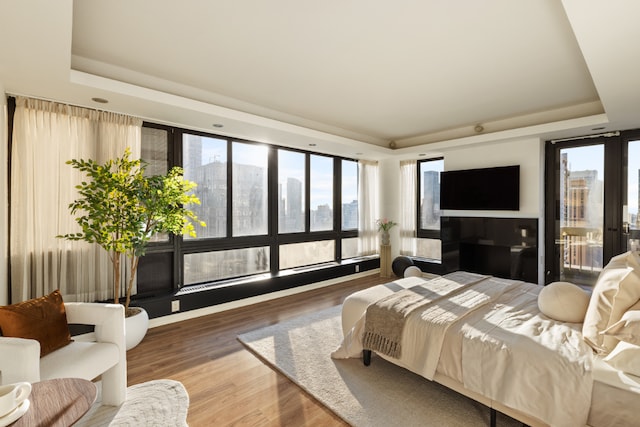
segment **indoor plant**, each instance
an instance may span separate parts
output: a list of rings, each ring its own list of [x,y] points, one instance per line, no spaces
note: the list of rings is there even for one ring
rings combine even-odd
[[[390,240],[389,231],[393,226],[397,225],[397,223],[386,218],[375,220],[378,227],[378,231],[382,231],[381,240],[381,245],[390,245]]]
[[[108,161],[102,165],[93,160],[73,159],[66,163],[85,173],[88,179],[76,186],[80,197],[69,205],[72,214],[77,214],[76,221],[82,231],[58,236],[70,240],[81,240],[91,243],[96,243],[108,252],[113,266],[113,300],[116,304],[120,303],[121,285],[121,264],[124,257],[130,261],[129,279],[125,289],[125,310],[128,317],[140,309],[129,307],[131,295],[140,256],[143,256],[150,239],[155,233],[188,234],[195,237],[195,231],[192,221],[197,221],[200,225],[205,226],[186,205],[201,203],[194,194],[188,194],[197,185],[183,178],[182,168],[174,167],[165,175],[144,176],[146,164],[137,159],[130,159],[131,151],[127,147],[122,157]]]

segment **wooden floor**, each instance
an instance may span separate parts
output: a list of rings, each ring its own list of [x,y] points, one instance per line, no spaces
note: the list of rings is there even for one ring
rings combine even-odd
[[[292,382],[266,365],[246,349],[236,338],[240,334],[308,313],[341,304],[345,297],[358,290],[393,280],[380,278],[378,273],[323,288],[231,310],[150,329],[142,342],[128,353],[128,384],[132,385],[155,379],[169,378],[182,382],[189,393],[190,403],[187,421],[190,427],[215,426],[347,426],[344,422]]]

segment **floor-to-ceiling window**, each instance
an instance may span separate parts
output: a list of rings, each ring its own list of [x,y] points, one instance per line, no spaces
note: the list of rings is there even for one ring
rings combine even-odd
[[[638,220],[638,183],[640,172],[640,132],[629,131],[596,135],[583,138],[548,142],[546,150],[547,179],[546,198],[546,283],[561,280],[587,285],[593,285],[602,269],[612,256],[624,252],[633,244],[637,243],[640,231]]]
[[[418,161],[417,212],[418,220],[417,240],[416,249],[416,256],[432,260],[441,260],[440,217],[440,174],[444,169],[444,160],[440,158]]]
[[[323,268],[359,256],[357,251],[358,197],[358,162],[353,160],[209,134],[146,123],[143,129],[142,156],[152,173],[163,173],[173,165],[183,166],[185,178],[197,183],[195,193],[202,203],[192,208],[207,227],[196,226],[197,237],[179,237],[157,236],[142,261],[138,281],[143,294],[150,294],[159,290],[174,290],[195,285],[223,283],[227,286],[244,283],[241,279],[253,277],[275,277],[287,270]]]

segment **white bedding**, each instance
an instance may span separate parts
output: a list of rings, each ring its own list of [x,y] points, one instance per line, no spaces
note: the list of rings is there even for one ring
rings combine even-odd
[[[439,303],[436,308],[431,307],[424,317],[419,314],[409,316],[403,335],[402,345],[404,350],[400,359],[390,359],[395,363],[432,380],[436,371],[463,384],[467,389],[552,425],[582,426],[586,425],[592,393],[591,363],[592,351],[582,340],[578,325],[553,321],[537,314],[537,294],[540,288],[536,285],[494,278],[473,286],[445,304]],[[368,290],[370,295],[357,293],[352,296],[358,308],[353,312],[343,312],[343,326],[345,338],[341,346],[331,356],[336,358],[360,357],[362,352],[361,337],[364,326],[363,300],[382,297],[404,288],[418,284],[421,279],[412,278],[400,280]],[[482,295],[482,309],[475,302],[469,310],[461,309],[460,301],[470,301],[464,292],[472,292]],[[444,316],[448,321],[436,323],[436,327],[424,326],[424,320],[441,317],[445,311],[455,307],[454,316]],[[425,328],[436,333],[435,338],[425,340]]]
[[[592,350],[582,338],[580,324],[559,322],[540,315],[537,306],[537,294],[540,287],[523,283],[519,287],[522,292],[518,295],[507,295],[498,304],[486,307],[482,315],[466,319],[461,329],[463,336],[462,352],[463,370],[462,375],[465,388],[539,419],[553,426],[583,426],[587,423],[592,391]]]

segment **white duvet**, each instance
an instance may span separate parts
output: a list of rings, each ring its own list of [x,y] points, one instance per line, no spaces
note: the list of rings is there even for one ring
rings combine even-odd
[[[591,374],[592,350],[581,340],[580,325],[553,321],[540,314],[537,305],[538,286],[521,282],[490,278],[477,283],[436,306],[428,305],[418,313],[412,313],[408,318],[403,333],[402,343],[403,351],[400,359],[390,359],[395,363],[432,380],[436,370],[464,384],[466,388],[555,426],[584,426],[587,421],[591,399],[592,379]],[[345,337],[339,348],[331,354],[335,358],[360,357],[362,352],[362,337],[365,319],[364,314]]]

